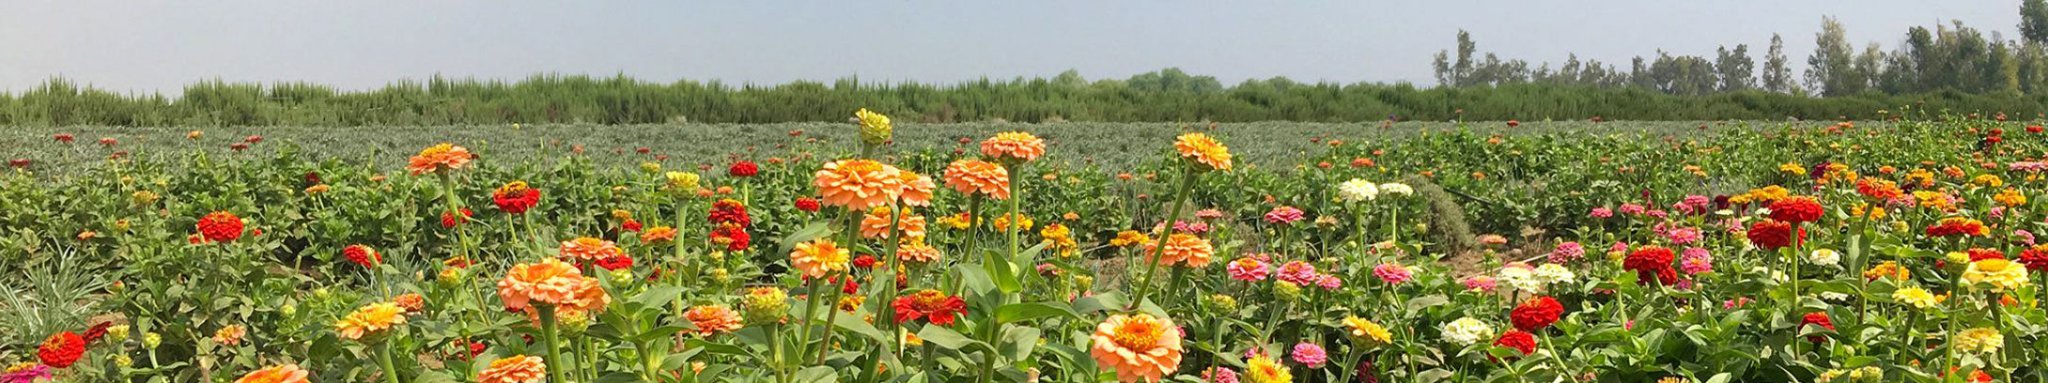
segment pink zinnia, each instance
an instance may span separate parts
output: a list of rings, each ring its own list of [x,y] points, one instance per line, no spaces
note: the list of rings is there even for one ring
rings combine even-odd
[[[1195,217],[1202,219],[1219,219],[1224,217],[1224,213],[1217,209],[1211,208],[1209,209],[1203,209],[1195,212]]]
[[[1312,368],[1320,368],[1323,364],[1327,362],[1327,354],[1321,346],[1311,343],[1303,342],[1297,344],[1292,348],[1291,357],[1294,361]]]
[[[1322,275],[1317,282],[1318,286],[1326,290],[1335,290],[1341,288],[1342,284],[1342,280],[1336,276],[1332,275]]]
[[[1754,301],[1750,298],[1746,297],[1739,297],[1734,299],[1726,300],[1723,305],[1724,310],[1733,310],[1733,309],[1745,306]]]
[[[1299,260],[1287,262],[1280,267],[1275,278],[1299,285],[1311,284],[1315,282],[1320,278],[1314,266],[1308,263]]]
[[[1497,286],[1497,281],[1492,277],[1484,275],[1478,275],[1467,278],[1463,281],[1463,285],[1470,291],[1481,292],[1492,292]]]
[[[1243,257],[1231,262],[1226,266],[1226,270],[1231,278],[1241,281],[1250,282],[1260,281],[1267,278],[1269,271],[1269,266],[1265,263],[1257,259],[1250,257]]]
[[[1696,247],[1686,249],[1682,253],[1680,263],[1681,270],[1688,274],[1696,274],[1712,272],[1712,258],[1707,249]]]
[[[1294,223],[1304,218],[1304,214],[1302,210],[1289,206],[1280,206],[1273,209],[1264,215],[1264,220],[1269,223],[1285,225]]]
[[[1177,232],[1199,235],[1204,234],[1210,231],[1210,227],[1206,222],[1196,221],[1192,222],[1186,221],[1175,221],[1173,228]]]
[[[1239,383],[1238,374],[1233,370],[1226,367],[1217,367],[1211,370],[1203,372],[1202,376],[1203,382],[1220,383]]]
[[[2030,231],[2023,229],[2018,229],[2013,232],[2013,237],[2015,237],[2017,241],[2027,246],[2031,247],[2036,244],[2036,238]]]
[[[1643,205],[1632,203],[1625,203],[1619,206],[1620,213],[1630,215],[1639,215],[1645,213],[1646,209]]]
[[[1697,208],[1706,208],[1711,204],[1712,200],[1711,198],[1703,195],[1689,195],[1683,198],[1682,203]]]
[[[1658,209],[1650,210],[1644,213],[1645,215],[1656,218],[1668,218],[1668,212],[1664,210]]]
[[[1381,264],[1374,267],[1373,274],[1384,282],[1394,286],[1408,281],[1412,279],[1412,274],[1410,270],[1398,264],[1390,264]]]
[[[1607,207],[1595,207],[1589,212],[1589,217],[1596,218],[1608,218],[1612,217],[1614,213],[1613,210]]]
[[[1558,244],[1549,255],[1549,262],[1556,264],[1567,264],[1583,257],[1585,253],[1584,247],[1577,242],[1564,242]]]
[[[1609,251],[1610,253],[1615,252],[1626,252],[1629,247],[1626,242],[1620,242],[1618,241],[1611,246],[1610,245]]]
[[[1669,230],[1665,234],[1666,238],[1677,245],[1688,245],[1699,241],[1702,237],[1700,230],[1695,228],[1677,228]]]

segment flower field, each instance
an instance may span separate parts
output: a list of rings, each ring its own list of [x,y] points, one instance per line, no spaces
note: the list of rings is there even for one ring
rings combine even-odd
[[[895,126],[881,111],[858,110],[842,124],[727,125],[683,128],[574,126],[228,130],[71,128],[3,136],[11,166],[0,185],[0,383],[49,381],[228,382],[1873,382],[2047,381],[2048,321],[2032,276],[2048,271],[2048,246],[2031,233],[2044,229],[2048,136],[2036,122],[1914,112],[1884,122],[1694,123],[1500,122],[1393,126],[1269,123],[1137,128],[1132,124]]]

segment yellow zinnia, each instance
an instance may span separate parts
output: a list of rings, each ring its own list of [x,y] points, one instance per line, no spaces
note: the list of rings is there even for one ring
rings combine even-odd
[[[403,314],[404,310],[395,304],[387,302],[381,302],[364,306],[335,322],[333,326],[342,339],[358,340],[377,335],[398,325],[406,323],[406,318]]]
[[[1965,352],[1982,353],[1993,353],[2003,346],[2003,336],[1994,328],[1973,328],[1961,331],[1955,335],[1954,345],[1957,349]]]
[[[2023,266],[2007,260],[1995,258],[1972,262],[1964,273],[1963,278],[1973,284],[1988,284],[1992,286],[1995,292],[2019,288],[2028,284],[2026,271]]]
[[[1258,355],[1247,361],[1246,376],[1251,383],[1292,383],[1292,377],[1290,369],[1277,361],[1265,355]]]
[[[1366,347],[1375,347],[1391,343],[1391,333],[1382,326],[1369,320],[1353,316],[1343,319],[1342,323],[1347,329],[1350,336]]]
[[[828,273],[846,271],[850,255],[849,250],[840,247],[828,239],[819,239],[813,241],[799,244],[790,254],[791,266],[810,278],[824,278]]]
[[[1935,306],[1938,302],[1936,297],[1926,290],[1916,287],[1907,287],[1894,291],[1891,297],[1897,302],[1920,309],[1927,309]]]
[[[1228,171],[1232,169],[1232,156],[1227,147],[1208,135],[1201,133],[1188,133],[1178,137],[1173,145],[1181,157],[1193,160],[1211,169]]]

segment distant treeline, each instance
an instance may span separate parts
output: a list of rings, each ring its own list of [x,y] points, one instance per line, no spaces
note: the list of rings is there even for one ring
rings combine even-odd
[[[400,82],[369,91],[338,91],[329,86],[302,83],[264,84],[207,82],[187,86],[180,97],[117,94],[58,79],[19,94],[0,94],[0,125],[206,126],[295,125],[331,126],[544,123],[752,123],[844,120],[857,108],[877,109],[902,121],[930,122],[1003,121],[1026,122],[1089,121],[1124,122],[1268,121],[1367,122],[1386,120],[1574,120],[1601,117],[1612,120],[1813,119],[1872,118],[1881,110],[1912,106],[1919,110],[1982,113],[2004,112],[2026,119],[2044,111],[2048,96],[2013,92],[1973,93],[1951,90],[1897,95],[1872,92],[1825,98],[1756,90],[1681,96],[1645,88],[1526,83],[1470,87],[1418,87],[1407,84],[1300,83],[1283,78],[1246,81],[1226,88],[1214,78],[1168,69],[1121,79],[1088,81],[1071,71],[1052,78],[976,81],[947,85],[869,83],[849,78],[832,83],[796,82],[773,86],[729,85],[713,82],[652,83],[624,77],[538,76],[515,82],[442,79]]]

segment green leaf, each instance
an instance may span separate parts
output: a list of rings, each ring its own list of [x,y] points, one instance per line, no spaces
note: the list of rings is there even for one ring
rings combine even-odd
[[[795,375],[796,381],[802,382],[825,383],[834,383],[838,377],[832,367],[828,366],[814,366],[798,371]]]
[[[856,314],[854,315],[840,315],[834,321],[833,325],[838,328],[856,333],[867,337],[877,342],[886,343],[890,341],[889,337],[871,324],[858,318],[863,317],[863,315]]]
[[[996,316],[997,323],[1005,324],[1038,319],[1057,316],[1061,316],[1078,319],[1080,315],[1063,303],[1051,302],[1049,303],[1017,303],[1005,305],[997,309]]]
[[[681,286],[659,286],[651,288],[646,291],[634,296],[631,301],[640,305],[640,307],[649,307],[658,308],[682,295],[684,290]]]
[[[778,251],[774,254],[784,254],[788,253],[795,248],[796,244],[812,240],[829,234],[831,230],[829,222],[813,222],[794,232],[783,238],[778,244]]]
[[[985,252],[982,264],[984,270],[998,289],[1007,294],[1014,294],[1021,290],[1021,283],[1018,278],[1015,264],[992,249]]]
[[[1128,300],[1119,292],[1106,292],[1076,300],[1073,306],[1074,311],[1081,313],[1093,313],[1111,310],[1120,310],[1128,305]]]
[[[986,351],[993,351],[992,347],[983,342],[969,338],[943,326],[928,325],[918,332],[918,337],[925,341],[945,349],[952,350],[965,351],[971,348]]]

